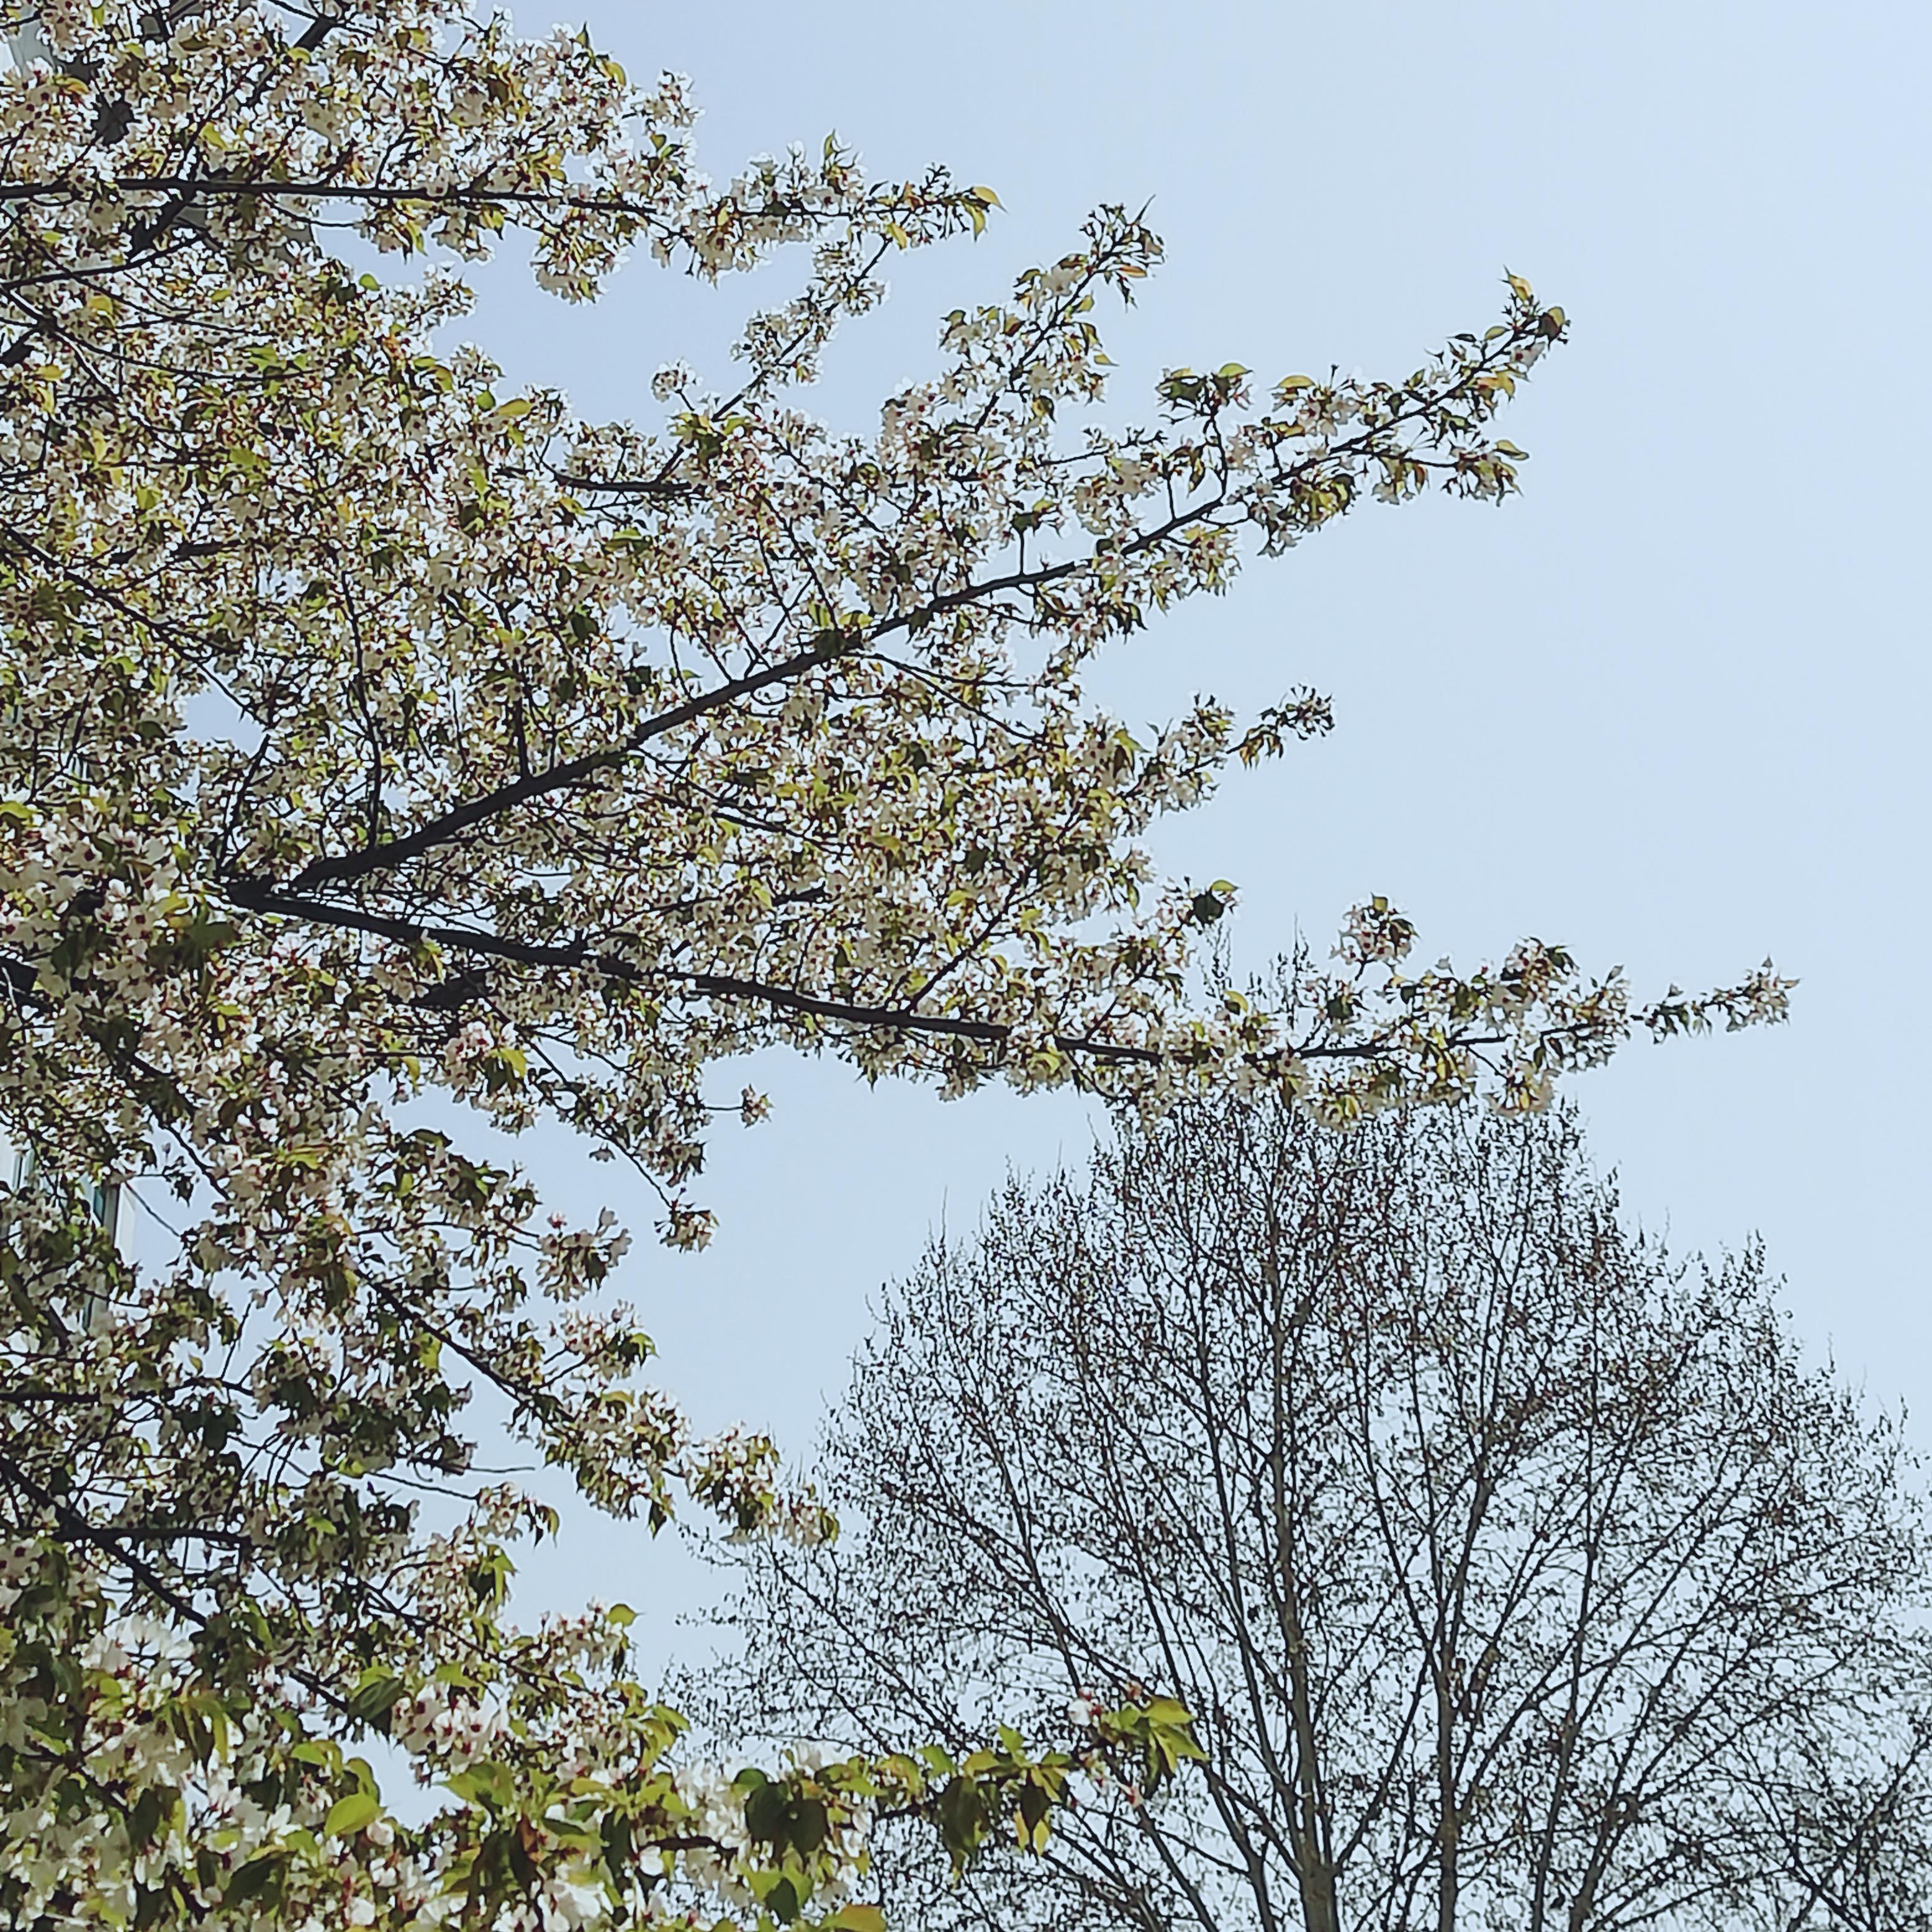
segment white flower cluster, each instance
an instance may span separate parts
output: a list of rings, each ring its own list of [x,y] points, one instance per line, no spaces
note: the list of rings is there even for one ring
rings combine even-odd
[[[752,1894],[744,1882],[743,1862],[751,1843],[745,1819],[744,1792],[722,1767],[714,1763],[680,1766],[674,1778],[678,1795],[691,1809],[692,1832],[710,1841],[710,1845],[686,1852],[681,1862],[685,1873],[697,1883],[734,1905],[751,1903]]]
[[[432,1756],[440,1769],[460,1769],[476,1760],[493,1756],[507,1734],[502,1714],[472,1698],[458,1698],[438,1686],[428,1684],[395,1706],[391,1719],[391,1736],[400,1747],[411,1754]]]

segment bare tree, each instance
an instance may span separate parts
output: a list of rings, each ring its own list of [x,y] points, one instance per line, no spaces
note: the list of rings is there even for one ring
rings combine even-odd
[[[1918,1510],[1898,1429],[1798,1358],[1755,1246],[1714,1267],[1681,1265],[1627,1226],[1564,1117],[1525,1125],[1446,1113],[1328,1137],[1264,1101],[1196,1106],[1098,1154],[1087,1177],[1010,1188],[968,1240],[941,1240],[886,1304],[830,1433],[824,1478],[849,1528],[836,1550],[753,1554],[733,1612],[746,1651],[718,1681],[712,1714],[740,1725],[872,1745],[918,1726],[964,1742],[998,1712],[1076,1735],[1090,1702],[1172,1695],[1193,1712],[1203,1762],[1155,1800],[1124,1784],[1064,1821],[1047,1868],[991,1865],[965,1889],[925,1900],[935,1919],[1288,1932],[1662,1927],[1925,1927],[1924,1738],[1906,1701],[1923,1672],[1912,1622],[1924,1572]]]

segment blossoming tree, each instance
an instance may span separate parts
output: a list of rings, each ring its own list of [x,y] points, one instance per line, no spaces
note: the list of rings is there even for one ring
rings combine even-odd
[[[32,1174],[7,1196],[0,1481],[11,1528],[0,1654],[0,1897],[17,1921],[573,1923],[738,1904],[864,1930],[862,1825],[881,1810],[929,1815],[959,1856],[996,1826],[1036,1840],[1075,1761],[1031,1758],[1010,1732],[980,1754],[753,1772],[721,1788],[667,1760],[678,1723],[625,1675],[621,1615],[517,1634],[501,1618],[510,1541],[547,1526],[530,1496],[466,1480],[465,1399],[493,1390],[518,1434],[611,1514],[663,1522],[681,1490],[743,1532],[824,1532],[760,1440],[702,1442],[640,1378],[649,1341],[604,1291],[624,1233],[544,1226],[531,1185],[422,1118],[438,1096],[510,1130],[554,1118],[658,1190],[667,1241],[701,1246],[710,1219],[693,1196],[718,1062],[778,1040],[946,1086],[1077,1084],[1159,1106],[1191,1085],[1268,1082],[1325,1118],[1489,1088],[1519,1106],[1626,1034],[1775,1015],[1775,979],[1640,1007],[1550,945],[1523,944],[1496,970],[1408,971],[1407,922],[1378,901],[1286,1006],[1185,998],[1189,947],[1233,890],[1160,884],[1136,843],[1151,820],[1329,719],[1311,692],[1246,721],[1204,702],[1140,742],[1083,692],[1094,653],[1182,597],[1225,587],[1246,545],[1279,554],[1368,495],[1505,496],[1522,457],[1492,418],[1566,325],[1513,278],[1502,319],[1390,382],[1173,371],[1146,429],[1096,427],[1106,364],[1094,316],[1154,266],[1156,238],[1118,208],[1002,302],[947,318],[934,376],[885,400],[874,436],[834,436],[798,401],[834,328],[875,304],[893,256],[982,228],[995,197],[940,173],[880,184],[838,147],[755,162],[722,189],[696,172],[683,83],[639,89],[580,35],[526,40],[452,0],[4,0],[0,194],[0,1128]],[[649,424],[583,422],[556,390],[508,394],[481,354],[435,346],[469,301],[455,270],[516,232],[544,287],[584,301],[629,250],[704,280],[794,252],[793,292],[746,325],[728,382],[666,370]],[[132,1271],[87,1210],[88,1190],[139,1175],[180,1207],[162,1252]],[[403,1743],[451,1802],[404,1830],[350,1750],[369,1731]],[[1113,1714],[1100,1744],[1160,1775],[1191,1748],[1184,1720],[1140,1705]],[[338,230],[404,265],[388,278],[355,270]],[[434,1532],[416,1517],[425,1491],[455,1505]]]

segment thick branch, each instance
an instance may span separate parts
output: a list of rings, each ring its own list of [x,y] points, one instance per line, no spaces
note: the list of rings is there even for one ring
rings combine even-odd
[[[542,969],[592,972],[635,985],[644,982],[654,970],[584,940],[560,944],[520,940],[472,929],[438,926],[313,900],[244,881],[230,885],[230,899],[240,910],[357,931],[411,946],[430,944]],[[657,976],[679,982],[697,996],[734,999],[872,1030],[956,1038],[997,1048],[1009,1044],[1014,1030],[1009,1024],[838,999],[727,974],[658,968]],[[1372,1059],[1390,1050],[1385,1038],[1348,1042],[1307,1041],[1270,1053],[1250,1054],[1247,1064],[1261,1067],[1288,1060]],[[1157,1049],[1104,1040],[1088,1035],[1056,1034],[1052,1043],[1062,1052],[1119,1064],[1158,1065],[1170,1057]],[[1501,1034],[1469,1034],[1452,1038],[1452,1048],[1504,1044]]]
[[[1063,580],[1093,561],[1084,556],[963,586],[860,631],[826,635],[804,650],[692,697],[642,722],[619,742],[521,778],[434,818],[411,833],[380,844],[314,862],[286,883],[292,890],[356,879],[395,866],[448,843],[478,824],[614,768],[658,738],[824,664],[862,652],[888,635],[917,629],[951,610],[1016,590],[1036,590]],[[1220,506],[1220,498],[1174,514],[1120,548],[1118,555],[1131,555],[1156,546]],[[248,888],[274,890],[266,880],[240,881]]]

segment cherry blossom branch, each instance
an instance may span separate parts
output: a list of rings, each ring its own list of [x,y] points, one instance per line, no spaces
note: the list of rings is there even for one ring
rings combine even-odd
[[[313,862],[285,883],[290,890],[359,878],[423,855],[491,818],[614,768],[653,740],[824,665],[863,652],[880,639],[901,632],[914,632],[950,610],[1013,591],[1045,589],[1092,565],[1096,559],[1085,556],[969,584],[926,600],[917,607],[853,632],[831,634],[802,651],[692,698],[646,720],[620,742],[512,782],[437,816],[410,834],[376,846]],[[1158,545],[1219,508],[1226,498],[1177,514],[1109,554],[1134,555]],[[248,890],[278,889],[272,881],[244,878],[231,884]]]

